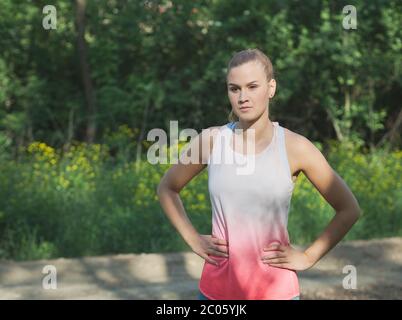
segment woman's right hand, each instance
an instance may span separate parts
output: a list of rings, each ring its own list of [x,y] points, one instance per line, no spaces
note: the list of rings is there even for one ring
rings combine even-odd
[[[213,264],[219,267],[219,263],[213,259],[208,256],[210,255],[228,258],[228,245],[226,240],[217,238],[212,235],[199,235],[198,239],[191,247],[194,253],[195,253],[208,262]]]

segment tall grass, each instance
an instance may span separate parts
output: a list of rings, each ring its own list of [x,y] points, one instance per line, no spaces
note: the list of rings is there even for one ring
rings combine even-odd
[[[187,246],[171,225],[161,209],[155,192],[161,177],[170,165],[152,165],[143,158],[137,167],[124,150],[124,157],[111,156],[107,145],[75,143],[64,151],[56,150],[41,142],[35,142],[22,151],[18,161],[3,158],[0,162],[0,258],[20,260],[120,253],[163,252],[187,250]],[[362,209],[362,216],[347,235],[345,239],[367,239],[379,237],[402,236],[402,220],[401,151],[388,152],[380,151],[366,154],[349,145],[332,144],[326,156],[331,165],[347,183],[357,198]],[[298,179],[292,198],[289,219],[289,232],[292,243],[307,244],[317,237],[335,213],[303,174]],[[190,219],[201,233],[209,233],[211,229],[211,209],[207,186],[207,173],[205,169],[181,191],[181,196]]]

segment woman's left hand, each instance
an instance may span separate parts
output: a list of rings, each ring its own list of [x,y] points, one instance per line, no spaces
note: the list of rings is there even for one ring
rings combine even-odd
[[[312,267],[316,263],[304,252],[302,252],[290,246],[286,246],[275,243],[263,249],[266,253],[262,256],[261,260],[265,263],[271,266],[275,267],[288,269],[301,271],[306,270]]]

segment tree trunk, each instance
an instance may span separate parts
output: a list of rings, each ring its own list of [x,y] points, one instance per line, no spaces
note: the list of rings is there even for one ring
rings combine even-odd
[[[339,141],[343,141],[344,139],[344,135],[343,137],[342,131],[337,119],[336,118],[333,114],[332,112],[333,111],[328,108],[326,108],[327,113],[328,117],[331,122],[336,134],[337,140]]]
[[[145,106],[143,117],[141,124],[141,130],[137,140],[136,159],[136,173],[140,172],[139,171],[139,166],[141,158],[142,148],[142,142],[145,137],[145,134],[148,122],[148,115],[150,111],[151,108],[150,103],[150,99],[146,99],[148,100]]]
[[[66,145],[68,149],[69,148],[74,135],[74,110],[75,109],[71,108],[69,114],[69,118],[67,134],[67,141]]]
[[[393,125],[392,125],[390,130],[383,136],[377,144],[376,147],[380,147],[382,145],[389,139],[389,140],[392,145],[394,141],[399,134],[398,131],[399,128],[402,123],[402,110],[400,110]]]
[[[92,82],[90,75],[90,67],[88,63],[87,52],[87,48],[85,38],[85,20],[86,0],[76,0],[76,17],[77,39],[78,50],[79,56],[83,82],[86,101],[87,111],[87,119],[86,136],[85,138],[87,142],[91,143],[95,140],[96,132],[96,100]]]

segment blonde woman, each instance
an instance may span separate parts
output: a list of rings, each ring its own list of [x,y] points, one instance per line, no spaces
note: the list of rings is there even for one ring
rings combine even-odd
[[[269,101],[274,97],[276,88],[272,63],[264,53],[257,49],[248,49],[235,54],[229,62],[227,73],[227,90],[232,109],[229,123],[204,130],[190,142],[186,152],[181,154],[179,163],[172,165],[163,177],[158,187],[158,194],[161,206],[172,224],[192,250],[205,260],[199,284],[199,299],[224,300],[234,299],[241,300],[301,299],[297,271],[307,270],[313,266],[344,237],[359,217],[360,209],[357,200],[340,176],[333,170],[319,150],[305,137],[281,126],[279,122],[271,121],[269,115]],[[287,227],[289,206],[296,179],[302,171],[309,180],[336,212],[334,217],[316,240],[303,251],[291,247]],[[199,234],[188,218],[179,195],[182,188],[206,167],[208,168],[208,184],[212,209],[212,233],[208,235]],[[246,174],[239,174],[239,163],[253,163],[252,170]],[[185,165],[185,157],[191,155],[198,160]],[[232,158],[240,161],[226,161]]]

